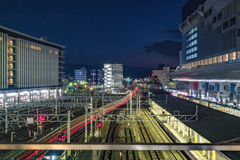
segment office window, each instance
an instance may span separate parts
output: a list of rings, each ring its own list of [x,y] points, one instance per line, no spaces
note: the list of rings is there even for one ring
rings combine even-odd
[[[208,16],[210,16],[212,14],[212,10],[211,8],[208,12]]]
[[[219,26],[217,29],[217,34],[221,34],[222,32],[222,26]]]
[[[240,28],[238,28],[237,31],[237,37],[240,37]]]
[[[204,65],[208,65],[208,59],[205,59],[204,61]]]
[[[11,78],[9,79],[8,80],[8,84],[11,84],[9,85],[13,84],[13,79]]]
[[[230,26],[237,24],[236,23],[236,17],[232,18],[230,20]]]
[[[208,64],[212,64],[212,58],[209,58],[208,60]]]
[[[213,63],[217,63],[217,57],[213,57]]]
[[[215,23],[217,19],[216,15],[215,17],[213,17],[212,23]]]
[[[222,61],[222,55],[218,56],[218,63],[221,63]]]
[[[238,51],[237,54],[237,58],[240,59],[240,51]]]
[[[228,60],[228,54],[224,54],[226,55],[223,55],[223,62],[229,61]]]
[[[0,37],[0,41],[2,41],[2,37]]]
[[[234,53],[230,53],[229,56],[229,60],[235,60],[236,58],[236,52],[232,52]]]
[[[218,16],[218,20],[221,20],[222,18],[222,13],[219,13]]]
[[[223,30],[227,28],[228,26],[228,21],[227,21],[223,23]]]
[[[208,16],[208,12],[205,12],[205,18],[209,17]]]

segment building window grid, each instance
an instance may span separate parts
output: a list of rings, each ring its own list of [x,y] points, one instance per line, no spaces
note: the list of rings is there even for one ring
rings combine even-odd
[[[196,58],[197,58],[197,53],[193,53],[195,54],[192,54],[186,57],[186,60],[190,60]]]
[[[187,50],[186,53],[187,54],[189,54],[197,51],[197,46],[193,47]]]
[[[189,42],[197,38],[197,33],[192,34],[190,37],[187,38],[187,42]]]
[[[197,26],[196,26],[190,30],[187,34],[187,36],[188,36],[196,32],[197,30]]]
[[[196,38],[193,42],[192,40],[188,45],[187,43],[187,48],[189,48],[197,44],[197,39]]]
[[[240,58],[240,51],[236,52],[231,53],[218,56],[202,60],[194,62],[188,63],[182,66],[185,66],[181,68],[189,68],[196,67],[200,65],[207,65],[220,63],[224,62],[228,62],[230,60],[235,60],[239,58]],[[195,56],[198,56],[193,54],[186,57],[187,60],[194,59]],[[195,54],[197,54],[196,52]]]

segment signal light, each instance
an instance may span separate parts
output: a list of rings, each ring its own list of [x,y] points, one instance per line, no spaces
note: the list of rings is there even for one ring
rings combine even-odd
[[[37,121],[45,121],[45,117],[41,115],[40,114],[36,120]]]
[[[151,74],[152,78],[154,75],[155,74]]]
[[[99,121],[97,125],[99,129],[102,128],[102,123],[100,122]]]

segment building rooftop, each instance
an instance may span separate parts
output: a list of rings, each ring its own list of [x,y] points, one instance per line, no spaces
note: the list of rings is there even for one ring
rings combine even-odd
[[[13,30],[0,25],[0,32],[8,33],[9,34],[14,37],[19,38],[21,38],[29,40],[34,41],[41,44],[46,45],[53,47],[61,48],[61,49],[66,47],[61,45],[60,45],[50,42],[48,42],[48,41],[33,37],[29,35]]]

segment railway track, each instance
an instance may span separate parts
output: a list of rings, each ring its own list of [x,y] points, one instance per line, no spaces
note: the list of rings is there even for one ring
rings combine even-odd
[[[138,124],[140,129],[140,131],[142,135],[144,143],[155,143],[155,141],[152,134],[149,132],[148,128],[145,127],[144,123],[140,120],[138,120]],[[161,152],[157,151],[149,150],[147,151],[151,160],[155,160],[164,159],[164,158]]]
[[[93,112],[94,116],[93,115],[93,120],[96,118],[98,118],[102,112],[102,109],[104,109],[104,112],[107,113],[116,108],[126,103],[130,98],[130,94],[129,94],[122,99],[109,104],[101,108],[99,108]],[[38,142],[44,142],[53,143],[55,142],[57,138],[57,135],[61,129],[65,133],[67,132],[66,127],[67,129],[67,125],[65,124],[52,132],[48,135],[39,140]],[[74,133],[84,126],[85,115],[81,116],[82,117],[77,118],[71,122],[71,129],[70,134]],[[43,152],[38,150],[36,151],[22,151],[19,153],[9,158],[10,159],[14,158],[17,159],[25,159],[27,160],[31,158],[37,153],[41,152]],[[136,89],[131,93],[134,94],[135,94],[138,89]],[[88,125],[90,122],[90,118],[88,118]],[[95,116],[96,115],[98,116]]]
[[[106,137],[106,141],[105,141],[106,143],[113,142],[114,142],[114,140],[116,132],[118,125],[119,124],[115,122],[117,121],[111,121],[109,126],[108,129],[107,135]],[[109,150],[110,151],[103,151],[102,154],[101,159],[105,160],[106,159],[112,159],[112,157],[113,151]],[[119,112],[119,110],[115,110],[111,112],[114,114],[118,114]]]
[[[125,129],[125,139],[126,143],[133,143],[133,138],[131,130],[131,128],[127,127]],[[136,151],[131,150],[131,151],[126,150],[126,159],[129,160],[134,160],[138,159],[138,157]]]
[[[157,139],[156,144],[157,143],[174,143],[173,141],[167,134],[163,129],[158,123],[155,118],[149,115],[151,113],[147,110],[143,110],[144,115],[145,113],[145,117],[144,119],[149,121],[147,122],[149,122],[152,127],[153,125],[154,130],[151,130],[152,132],[155,136],[155,139]],[[186,160],[188,159],[184,156],[182,152],[178,151],[164,151],[165,154],[164,155],[165,159],[169,159],[174,160],[172,159],[181,160]],[[157,138],[156,137],[157,135],[159,137]]]

